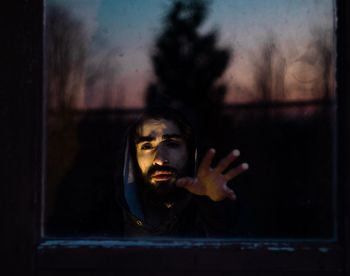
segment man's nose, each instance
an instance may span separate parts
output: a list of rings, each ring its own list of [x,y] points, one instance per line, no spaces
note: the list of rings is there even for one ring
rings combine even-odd
[[[153,165],[160,165],[160,166],[168,164],[169,162],[166,152],[165,152],[161,147],[157,149],[153,162]]]

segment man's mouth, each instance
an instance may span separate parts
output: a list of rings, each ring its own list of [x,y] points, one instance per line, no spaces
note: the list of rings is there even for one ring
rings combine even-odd
[[[168,171],[155,171],[157,172],[153,173],[151,177],[155,180],[158,181],[167,181],[174,177],[175,176],[174,172]]]

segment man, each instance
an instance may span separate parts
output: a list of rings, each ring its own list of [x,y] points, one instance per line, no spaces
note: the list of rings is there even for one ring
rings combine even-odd
[[[202,236],[219,236],[229,232],[229,223],[226,210],[227,204],[221,204],[226,199],[235,200],[236,196],[233,190],[228,187],[227,183],[241,173],[248,169],[248,164],[244,163],[232,169],[228,169],[231,164],[239,155],[239,150],[234,150],[219,162],[217,166],[210,167],[215,153],[214,148],[207,151],[196,172],[196,150],[193,132],[190,126],[180,115],[173,111],[155,110],[144,115],[131,130],[129,136],[125,154],[123,186],[121,188],[119,201],[124,209],[124,236],[185,236],[189,237]]]

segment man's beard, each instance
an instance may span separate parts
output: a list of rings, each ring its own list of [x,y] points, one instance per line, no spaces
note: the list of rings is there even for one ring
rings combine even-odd
[[[164,204],[177,202],[185,197],[187,193],[185,189],[179,188],[176,186],[176,182],[179,177],[181,177],[180,172],[176,169],[172,167],[164,165],[166,166],[153,165],[143,177],[142,193],[147,202],[157,206],[164,206]],[[164,172],[172,172],[172,177],[167,181],[154,181],[151,176],[156,172]]]
[[[146,185],[157,194],[160,196],[164,196],[168,195],[175,190],[176,190],[176,186],[175,183],[179,175],[178,170],[170,166],[165,165],[163,166],[158,165],[154,165],[149,168],[148,172],[144,175],[143,174],[143,179]],[[163,180],[157,180],[155,177],[156,174],[160,175],[165,174],[165,176],[169,175],[169,179]]]

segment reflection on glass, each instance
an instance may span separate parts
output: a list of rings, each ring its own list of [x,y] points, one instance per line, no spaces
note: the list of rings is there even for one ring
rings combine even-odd
[[[334,9],[332,0],[316,1],[273,0],[265,1],[146,1],[66,1],[46,0],[46,56],[48,112],[47,149],[47,178],[45,200],[45,235],[66,236],[105,235],[118,237],[137,236],[276,238],[301,238],[330,239],[334,236],[335,176],[335,86]]]

